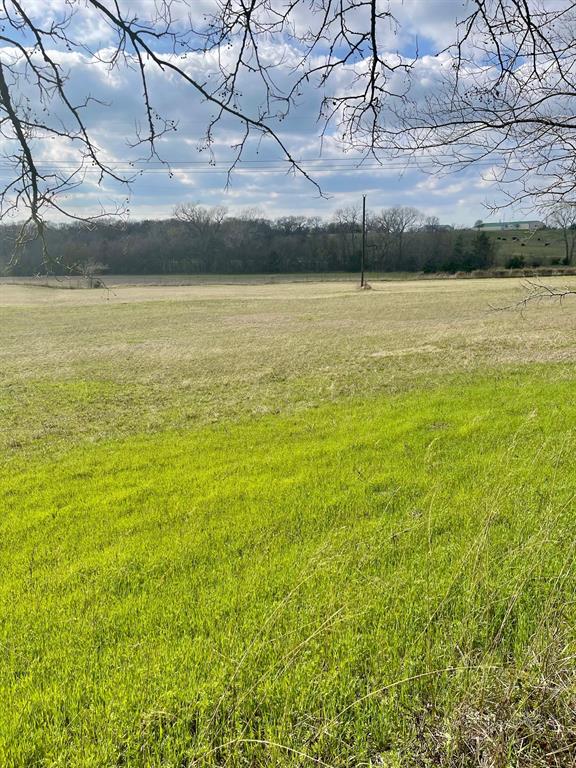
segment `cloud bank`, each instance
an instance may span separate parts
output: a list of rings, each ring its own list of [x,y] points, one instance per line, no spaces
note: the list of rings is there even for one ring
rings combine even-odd
[[[73,102],[80,103],[89,95],[95,99],[85,111],[85,119],[102,153],[115,168],[135,176],[131,186],[129,208],[132,218],[158,218],[170,216],[176,204],[185,201],[227,206],[232,213],[256,206],[268,217],[296,214],[330,216],[336,208],[358,204],[365,193],[372,210],[398,205],[412,205],[448,224],[466,225],[486,216],[485,204],[499,201],[489,163],[470,167],[456,175],[440,176],[428,165],[420,169],[409,161],[382,159],[380,164],[343,150],[334,125],[324,135],[318,118],[323,92],[316,82],[302,88],[295,107],[274,126],[291,153],[321,187],[322,194],[303,176],[291,173],[278,147],[269,139],[249,138],[241,161],[229,178],[228,174],[242,130],[237,121],[225,117],[218,126],[208,150],[205,140],[206,129],[215,108],[196,95],[180,78],[151,65],[148,70],[151,103],[159,114],[173,121],[176,128],[158,142],[159,158],[147,159],[145,147],[133,147],[135,137],[145,122],[141,79],[129,55],[120,67],[110,68],[117,34],[100,14],[79,4],[69,26],[69,36],[83,43],[72,51],[63,46],[50,52],[68,75],[68,91]],[[467,4],[444,0],[391,0],[390,8],[399,22],[381,30],[379,44],[387,49],[389,58],[411,57],[417,48],[422,55],[418,64],[417,86],[423,93],[434,88],[444,59],[433,55],[454,39],[457,20],[465,15]],[[109,180],[99,181],[97,173],[88,173],[82,186],[70,193],[67,205],[80,215],[109,207],[127,191]],[[232,67],[237,52],[232,45],[207,55],[191,54],[177,62],[199,82],[209,84],[219,67]],[[279,90],[289,90],[299,52],[292,43],[263,44],[260,52],[265,62],[274,63],[273,78]],[[45,168],[72,166],[71,150],[64,141],[37,142],[37,150]],[[246,73],[240,78],[238,99],[244,111],[256,115],[264,94],[258,80]],[[62,0],[28,0],[27,9],[39,23],[46,24],[64,14],[69,6]],[[177,25],[201,25],[204,14],[214,7],[212,0],[193,3],[190,20],[182,7],[174,6]],[[155,4],[133,0],[122,0],[123,11],[141,14]],[[341,71],[338,86],[344,93],[350,86],[351,72]],[[32,85],[21,82],[22,95],[35,99]],[[1,57],[9,57],[15,53],[7,45],[0,49]],[[305,15],[295,21],[306,27]],[[177,56],[162,50],[164,57]]]

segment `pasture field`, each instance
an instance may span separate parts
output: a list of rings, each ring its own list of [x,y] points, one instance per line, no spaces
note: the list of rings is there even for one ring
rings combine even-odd
[[[0,574],[0,766],[101,767],[372,766],[573,766],[576,753],[575,577],[576,535],[576,303],[532,305],[525,313],[492,311],[524,295],[519,280],[393,281],[359,293],[350,282],[183,286],[118,285],[111,290],[75,291],[0,284]]]
[[[534,263],[548,264],[552,261],[558,263],[565,257],[566,253],[563,230],[558,229],[543,229],[535,231],[521,230],[486,231],[490,238],[494,240],[497,248],[497,263],[504,265],[509,258],[519,257],[524,259],[527,265]],[[572,233],[569,233],[568,238],[572,240]]]

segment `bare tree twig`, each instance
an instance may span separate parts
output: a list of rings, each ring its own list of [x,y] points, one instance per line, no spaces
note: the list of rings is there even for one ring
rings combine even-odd
[[[526,280],[522,285],[525,295],[519,300],[503,306],[490,306],[492,311],[498,312],[514,310],[523,312],[530,304],[538,304],[547,301],[556,301],[562,304],[565,299],[576,294],[576,288],[564,287],[558,287],[529,280]]]

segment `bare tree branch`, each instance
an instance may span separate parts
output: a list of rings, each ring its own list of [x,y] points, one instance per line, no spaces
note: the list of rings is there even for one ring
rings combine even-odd
[[[538,200],[538,208],[576,202],[576,0],[563,0],[551,5],[539,0],[471,0],[470,13],[457,24],[453,43],[439,53],[439,76],[423,96],[419,87],[420,63],[417,43],[411,57],[384,44],[399,27],[386,0],[214,0],[214,9],[201,14],[192,0],[155,0],[132,12],[118,0],[63,0],[61,12],[48,23],[24,0],[0,0],[0,141],[11,176],[0,190],[0,218],[25,214],[22,238],[41,234],[45,222],[53,216],[80,217],[68,200],[94,172],[101,188],[108,181],[129,188],[136,175],[98,145],[87,108],[107,106],[89,92],[76,104],[62,52],[76,52],[114,72],[135,71],[139,81],[142,128],[136,130],[129,147],[146,150],[142,161],[170,165],[163,159],[162,140],[179,127],[173,117],[158,108],[158,84],[180,83],[189,92],[191,104],[213,108],[206,120],[202,147],[214,163],[217,136],[233,129],[237,137],[228,144],[228,180],[257,142],[267,139],[286,164],[286,170],[307,179],[318,194],[321,186],[293,150],[282,126],[308,88],[318,97],[321,140],[329,134],[339,146],[355,150],[360,158],[404,157],[436,172],[453,172],[476,162],[492,162],[491,179],[516,203]],[[103,50],[75,38],[75,22],[88,12],[106,24],[115,42]],[[42,149],[50,139],[74,152],[68,164],[47,163]],[[195,62],[215,62],[210,77],[199,72]],[[87,224],[110,211],[104,208],[86,218]],[[123,204],[112,212],[123,213]]]
[[[492,311],[507,311],[514,310],[522,312],[531,304],[538,304],[547,301],[555,301],[562,304],[565,299],[576,294],[576,288],[564,287],[558,287],[548,284],[538,283],[533,281],[527,280],[522,285],[525,295],[519,300],[503,306],[491,306]]]

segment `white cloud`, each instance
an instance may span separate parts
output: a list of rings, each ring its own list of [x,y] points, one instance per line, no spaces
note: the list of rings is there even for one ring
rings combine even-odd
[[[400,44],[402,48],[418,41],[421,48],[427,49],[431,46],[435,46],[437,50],[441,50],[454,41],[457,22],[467,17],[472,10],[473,4],[470,0],[397,0],[390,0],[390,7],[400,26]]]
[[[227,168],[233,157],[232,146],[239,140],[241,128],[232,118],[224,118],[215,133],[212,148],[216,167],[209,165],[206,151],[200,152],[207,124],[215,110],[178,77],[150,65],[148,71],[151,100],[158,113],[177,122],[178,130],[159,142],[160,155],[172,165],[172,176],[159,164],[144,166],[144,173],[132,183],[131,213],[134,217],[169,216],[175,204],[187,198],[209,205],[225,204],[233,213],[254,205],[270,216],[298,214],[329,216],[338,207],[359,202],[363,193],[369,193],[369,206],[374,209],[397,205],[414,205],[448,223],[468,223],[483,215],[482,203],[495,188],[484,168],[469,168],[457,178],[425,175],[411,165],[396,161],[357,167],[352,154],[343,155],[338,137],[330,130],[324,138],[321,158],[320,126],[316,121],[323,93],[315,86],[304,89],[296,107],[276,128],[295,159],[315,159],[307,165],[329,199],[322,199],[311,184],[299,176],[288,175],[276,165],[282,154],[272,141],[253,138],[247,143],[245,158],[253,164],[241,167],[226,190]],[[141,84],[136,67],[111,68],[105,64],[113,52],[114,31],[97,15],[78,2],[70,30],[81,42],[98,49],[95,57],[82,50],[60,50],[55,54],[68,76],[72,101],[79,103],[89,94],[103,103],[91,102],[84,115],[105,157],[124,168],[146,153],[144,148],[131,149],[136,125],[145,125]],[[464,12],[466,3],[392,0],[392,10],[403,25],[400,35],[383,25],[380,44],[387,45],[391,56],[410,50],[417,36],[427,49],[443,46],[453,39],[456,17]],[[78,212],[94,210],[123,195],[122,187],[108,180],[98,188],[96,174],[89,174],[86,186],[69,197]],[[273,74],[280,90],[288,88],[299,51],[284,40],[281,46],[264,43],[260,52],[266,61],[278,64]],[[219,65],[233,63],[234,49],[208,55],[192,54],[179,62],[197,81],[208,83]],[[425,55],[419,64],[415,93],[417,99],[431,90],[447,60],[446,56]],[[257,116],[263,97],[262,86],[244,72],[239,80],[242,108]],[[57,17],[66,5],[63,0],[28,0],[27,6],[39,21]],[[63,141],[43,144],[40,155],[46,164],[73,160],[73,149]],[[123,10],[150,14],[154,3],[145,4],[138,0],[122,0]],[[350,86],[351,71],[341,73],[336,81],[342,93]],[[198,18],[213,6],[213,0],[193,4]],[[310,19],[301,14],[297,23],[305,26]],[[10,55],[5,47],[1,55]]]

